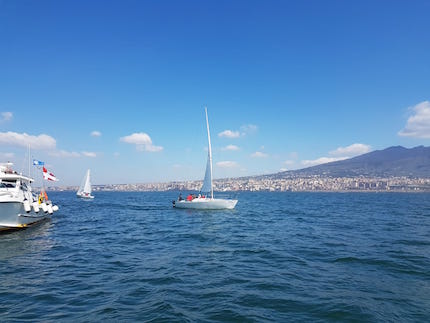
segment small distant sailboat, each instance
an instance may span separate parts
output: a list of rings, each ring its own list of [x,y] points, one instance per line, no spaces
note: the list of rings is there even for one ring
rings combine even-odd
[[[90,176],[90,169],[88,169],[77,192],[77,196],[83,198],[88,199],[92,199],[95,197],[91,195],[92,191]]]
[[[198,197],[194,198],[179,199],[173,202],[173,206],[177,208],[192,209],[234,209],[238,201],[239,200],[227,199],[218,199],[214,198],[213,193],[213,186],[212,157],[211,142],[209,126],[207,108],[205,108],[207,130],[208,140],[208,156],[206,170],[201,192],[206,192],[210,194],[210,198],[203,195],[199,195]]]

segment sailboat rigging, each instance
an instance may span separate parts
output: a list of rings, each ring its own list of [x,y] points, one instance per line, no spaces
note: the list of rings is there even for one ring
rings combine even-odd
[[[177,208],[198,209],[232,209],[237,205],[238,200],[228,199],[218,199],[214,198],[213,189],[213,177],[212,156],[211,141],[209,125],[207,109],[205,106],[206,123],[208,140],[208,156],[205,174],[202,187],[200,192],[205,192],[211,195],[207,197],[200,195],[196,198],[178,199],[177,201],[173,201],[173,206]]]
[[[88,169],[77,192],[77,196],[83,198],[88,199],[92,199],[95,197],[91,195],[92,191],[92,189],[90,177],[90,169]]]

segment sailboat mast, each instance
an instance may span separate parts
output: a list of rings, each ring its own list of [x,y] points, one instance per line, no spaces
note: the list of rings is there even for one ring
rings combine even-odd
[[[211,145],[210,132],[208,118],[207,107],[205,107],[206,121],[207,126],[208,142],[208,155],[210,167],[210,184],[211,198],[213,198],[213,192],[212,173],[212,158]]]

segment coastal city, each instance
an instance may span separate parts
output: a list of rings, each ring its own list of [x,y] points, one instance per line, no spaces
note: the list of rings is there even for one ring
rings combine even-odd
[[[356,191],[380,191],[403,192],[430,192],[430,178],[389,177],[385,178],[351,177],[330,177],[315,175],[305,177],[292,175],[286,178],[278,178],[271,176],[219,179],[213,181],[214,191],[224,192],[235,191],[282,191],[301,192],[314,191],[333,192]],[[114,184],[97,185],[93,185],[93,191],[169,191],[174,190],[199,191],[202,185],[202,181],[183,181],[159,183]],[[67,187],[50,187],[49,190],[76,190],[77,187],[69,186]]]

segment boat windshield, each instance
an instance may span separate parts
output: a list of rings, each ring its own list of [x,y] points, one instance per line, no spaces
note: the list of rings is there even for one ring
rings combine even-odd
[[[16,186],[14,182],[0,182],[0,188],[14,188]]]

